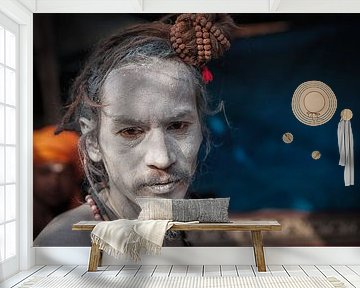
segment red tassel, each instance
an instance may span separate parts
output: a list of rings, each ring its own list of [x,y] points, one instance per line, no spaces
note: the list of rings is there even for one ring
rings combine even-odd
[[[205,84],[207,84],[213,80],[213,75],[211,71],[206,67],[208,66],[203,66],[202,71],[202,78]]]

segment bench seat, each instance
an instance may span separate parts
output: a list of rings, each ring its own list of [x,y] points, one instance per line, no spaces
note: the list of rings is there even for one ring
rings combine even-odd
[[[252,239],[252,243],[254,251],[255,262],[259,272],[265,272],[266,268],[261,231],[281,231],[282,227],[278,221],[274,220],[268,220],[264,221],[256,220],[237,220],[227,223],[203,223],[175,224],[169,229],[176,231],[226,231],[251,232]],[[96,244],[92,244],[89,260],[88,271],[96,271],[101,259],[102,252]],[[72,225],[72,230],[83,231],[92,231],[93,229],[99,221],[81,221]]]

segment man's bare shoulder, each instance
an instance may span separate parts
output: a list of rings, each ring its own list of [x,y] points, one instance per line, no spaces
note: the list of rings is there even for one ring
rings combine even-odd
[[[94,220],[92,212],[87,204],[82,205],[59,215],[50,222],[41,232],[34,241],[34,246],[54,246],[52,247],[60,246],[91,246],[90,237],[90,233],[87,231],[72,231],[72,225],[80,221],[87,221]]]

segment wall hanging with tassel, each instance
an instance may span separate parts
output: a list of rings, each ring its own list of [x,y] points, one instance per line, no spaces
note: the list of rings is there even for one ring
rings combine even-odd
[[[354,149],[353,136],[350,119],[354,116],[350,109],[344,109],[341,113],[341,119],[339,123],[337,132],[338,136],[338,143],[340,156],[339,165],[344,166],[344,181],[346,186],[354,185]]]

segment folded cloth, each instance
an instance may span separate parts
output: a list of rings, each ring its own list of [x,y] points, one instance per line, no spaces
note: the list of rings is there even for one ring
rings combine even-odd
[[[99,245],[99,248],[108,254],[117,258],[121,257],[122,255],[126,255],[135,261],[140,261],[140,253],[143,249],[148,254],[159,254],[163,241],[165,233],[173,224],[168,220],[153,220],[143,221],[123,219],[113,221],[104,221],[97,224],[92,231],[91,236],[92,243]]]
[[[338,136],[338,140],[339,152],[340,156],[339,165],[345,166],[344,173],[344,181],[346,186],[354,185],[354,150],[353,135],[350,120],[341,120],[338,125],[338,130],[337,132]]]
[[[150,255],[156,255],[160,253],[166,231],[179,222],[172,222],[169,220],[144,220],[146,221],[136,220],[120,219],[113,221],[104,221],[97,224],[94,228],[91,234],[91,238],[92,242],[98,245],[100,249],[104,251],[108,254],[116,258],[120,258],[122,256],[127,256],[136,261],[140,261],[140,253],[143,252]],[[190,222],[194,224],[199,222]]]

